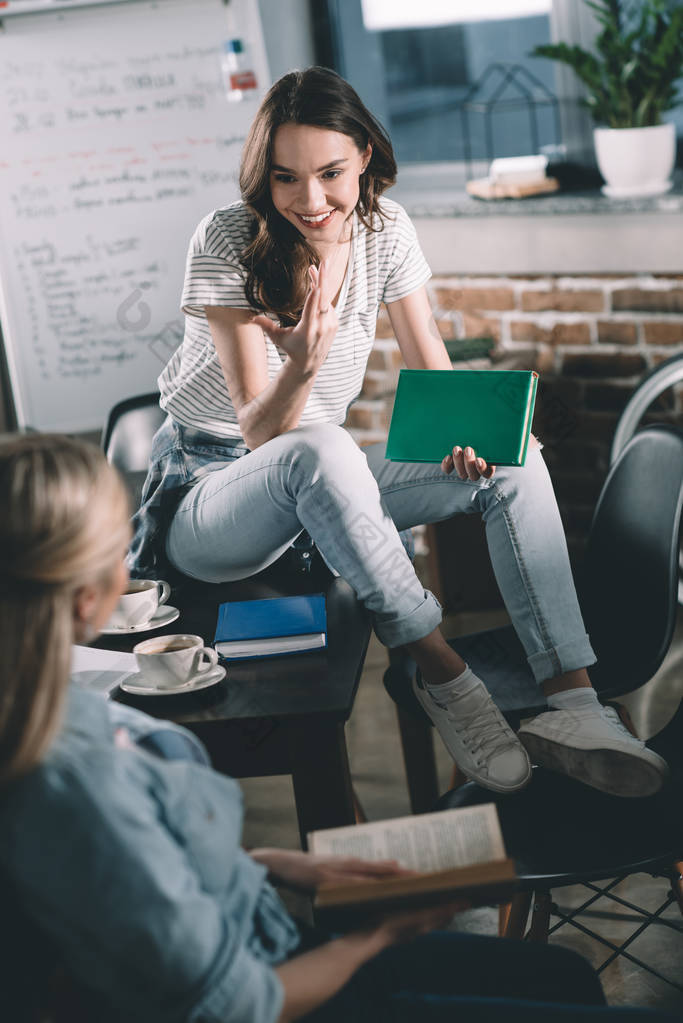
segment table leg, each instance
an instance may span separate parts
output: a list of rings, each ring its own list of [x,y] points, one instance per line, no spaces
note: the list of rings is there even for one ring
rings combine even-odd
[[[291,768],[302,849],[307,849],[307,832],[320,829],[355,824],[354,803],[343,722],[317,723],[312,727],[310,721],[302,724],[292,722],[287,725]]]

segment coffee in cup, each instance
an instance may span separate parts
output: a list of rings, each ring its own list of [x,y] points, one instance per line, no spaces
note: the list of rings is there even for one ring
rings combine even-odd
[[[131,580],[127,588],[121,595],[107,625],[108,628],[121,629],[128,629],[147,624],[155,613],[159,605],[165,604],[170,595],[171,589],[170,585],[162,580]]]
[[[217,664],[218,654],[213,648],[205,647],[203,639],[199,635],[178,634],[153,638],[137,644],[133,651],[136,657],[139,672],[144,682],[153,687],[164,689],[180,687],[194,677],[206,674]]]

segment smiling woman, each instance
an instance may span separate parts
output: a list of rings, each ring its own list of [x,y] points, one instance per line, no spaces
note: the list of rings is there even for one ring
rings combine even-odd
[[[254,122],[245,145],[239,181],[243,198],[256,215],[256,235],[240,258],[247,271],[246,292],[255,307],[280,314],[282,322],[294,323],[298,320],[309,284],[308,266],[318,266],[322,258],[339,260],[336,275],[339,285],[343,276],[342,255],[336,251],[351,239],[351,219],[355,210],[362,224],[369,230],[380,230],[384,221],[378,197],[396,180],[396,167],[391,145],[382,127],[360,102],[354,91],[337,76],[323,69],[308,69],[306,88],[271,90]],[[342,254],[348,258],[348,246]]]
[[[387,647],[405,646],[420,670],[415,693],[463,771],[494,791],[511,792],[526,786],[531,774],[527,752],[495,706],[485,687],[441,635],[441,606],[417,578],[398,531],[461,513],[480,513],[485,520],[490,553],[500,588],[534,673],[555,710],[526,727],[525,739],[539,762],[547,760],[601,788],[615,773],[621,795],[645,795],[661,787],[667,766],[603,715],[584,668],[595,660],[578,607],[561,522],[539,444],[533,442],[523,470],[489,466],[471,447],[454,446],[439,464],[388,461],[382,444],[360,450],[343,427],[350,403],[358,397],[373,344],[379,306],[384,301],[404,360],[408,368],[450,371],[451,364],[433,318],[424,286],[430,275],[414,228],[402,207],[382,195],[395,179],[396,167],[389,138],[349,84],[327,68],[288,73],[271,88],[258,111],[245,144],[240,177],[242,200],[205,216],[190,244],[182,303],[186,318],[185,339],[160,377],[161,403],[170,416],[156,437],[131,557],[135,575],[169,578],[170,570],[210,583],[247,578],[274,563],[305,528],[326,562],[345,578],[372,615],[376,634]],[[634,770],[617,772],[611,768],[624,757]]]

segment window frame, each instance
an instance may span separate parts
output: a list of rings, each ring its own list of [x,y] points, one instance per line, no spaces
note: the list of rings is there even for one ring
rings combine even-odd
[[[360,57],[344,46],[344,36],[363,28],[360,0],[311,0],[311,12],[316,60],[322,65],[331,67],[350,80],[363,93],[363,81],[372,81],[372,89],[377,92],[378,70],[372,46],[369,60],[367,49]],[[555,62],[555,92],[559,101],[562,138],[569,159],[590,163],[594,162],[592,139],[592,123],[589,113],[576,102],[584,95],[584,88],[570,69]],[[551,38],[590,49],[599,25],[590,9],[576,0],[552,0],[550,19]],[[439,188],[450,166],[462,167],[461,162],[445,161],[436,163],[426,162],[402,164],[402,184],[410,187],[412,182],[423,190],[431,178],[435,189]],[[385,94],[379,93],[379,101],[373,101],[373,112],[381,123],[387,124],[389,120]],[[379,40],[376,48],[379,56]]]

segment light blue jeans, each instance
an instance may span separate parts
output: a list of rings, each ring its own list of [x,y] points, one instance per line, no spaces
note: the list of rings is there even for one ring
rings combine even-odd
[[[492,564],[504,600],[537,682],[595,662],[576,598],[562,525],[548,473],[539,448],[530,449],[524,468],[498,468],[492,480],[464,481],[433,464],[386,461],[382,443],[361,450],[343,428],[328,424],[315,424],[290,430],[202,478],[182,499],[168,529],[166,551],[170,560],[182,573],[211,583],[246,578],[273,563],[305,527],[328,564],[348,582],[372,614],[378,639],[391,648],[425,637],[439,625],[442,611],[437,600],[420,582],[399,538],[399,531],[419,524],[439,521],[460,513],[479,513],[483,517]]]

